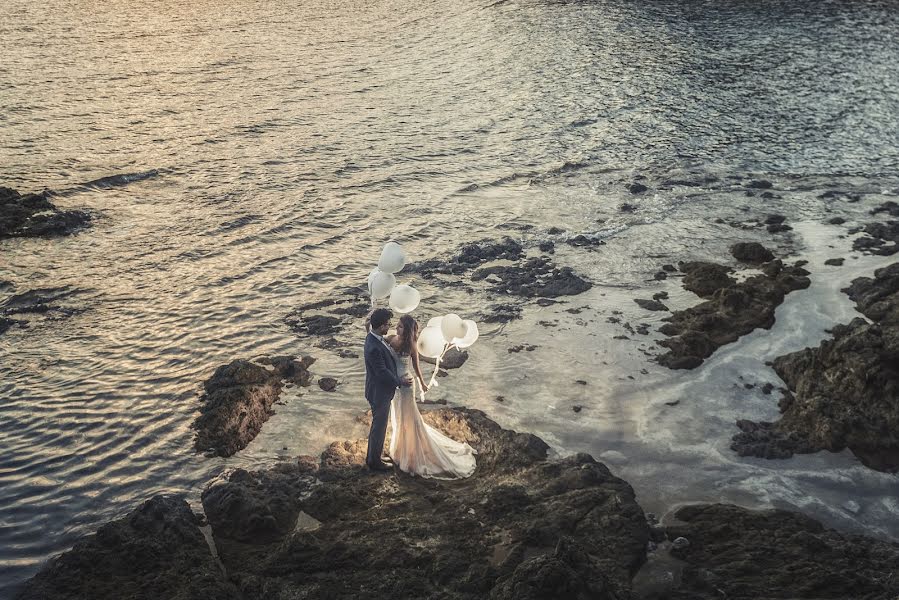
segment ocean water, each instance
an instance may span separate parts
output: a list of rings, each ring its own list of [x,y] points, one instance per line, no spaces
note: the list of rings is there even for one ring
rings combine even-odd
[[[362,363],[319,348],[290,331],[282,320],[294,307],[363,283],[386,239],[398,239],[415,260],[452,252],[463,242],[512,235],[533,252],[539,242],[584,233],[607,241],[595,252],[558,244],[554,260],[592,280],[592,290],[549,307],[527,304],[519,321],[484,327],[467,364],[432,395],[485,411],[502,425],[539,434],[560,454],[589,451],[633,485],[642,506],[663,516],[684,502],[713,501],[797,508],[844,530],[899,540],[898,477],[865,469],[848,453],[807,455],[780,462],[738,457],[728,449],[736,418],[775,419],[777,400],[743,384],[781,383],[764,361],[821,341],[828,327],[857,315],[839,288],[889,261],[852,255],[848,226],[869,221],[871,207],[899,194],[899,7],[896,2],[504,1],[419,2],[96,2],[3,0],[0,11],[0,184],[24,191],[54,190],[58,206],[91,211],[94,225],[71,238],[0,241],[0,296],[51,288],[65,309],[0,335],[0,597],[8,594],[50,557],[157,492],[182,492],[195,502],[205,481],[226,466],[262,467],[281,457],[318,452],[331,440],[363,436]],[[654,281],[659,265],[685,259],[726,259],[729,243],[758,239],[782,255],[811,261],[812,287],[788,296],[771,331],[757,331],[722,349],[694,372],[671,372],[650,361],[662,313],[643,312],[632,299],[668,290],[672,309],[697,302],[676,280]],[[275,415],[246,450],[227,460],[194,454],[191,429],[201,383],[220,363],[267,353],[313,354],[315,374],[340,378],[338,392],[289,389]],[[422,291],[421,319],[451,311],[474,317],[494,300],[407,275],[399,277]],[[794,231],[774,236],[715,222],[752,219],[774,212],[786,215]],[[650,325],[650,334],[614,339],[624,331],[608,317]],[[745,195],[750,178],[772,180],[775,198]],[[830,189],[862,194],[861,202],[818,197]],[[651,189],[637,198],[625,189],[637,176]],[[361,344],[361,329],[337,335],[347,345]],[[824,267],[823,260],[849,255],[843,267]],[[847,218],[846,227],[823,225],[831,215]],[[533,352],[508,353],[522,342],[538,346]]]

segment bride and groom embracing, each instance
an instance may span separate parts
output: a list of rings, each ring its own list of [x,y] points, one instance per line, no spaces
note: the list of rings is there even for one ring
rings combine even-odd
[[[462,478],[470,476],[475,470],[475,450],[465,443],[453,440],[424,422],[415,401],[413,376],[417,378],[423,390],[428,391],[421,372],[417,344],[419,328],[414,318],[406,314],[399,319],[395,335],[387,336],[393,314],[388,308],[378,308],[371,313],[367,325],[368,333],[365,340],[364,355],[366,371],[365,396],[372,409],[372,423],[369,437],[366,461],[368,468],[375,471],[390,471],[394,466],[410,474],[435,478]],[[388,457],[382,457],[388,419],[391,423],[392,433]]]

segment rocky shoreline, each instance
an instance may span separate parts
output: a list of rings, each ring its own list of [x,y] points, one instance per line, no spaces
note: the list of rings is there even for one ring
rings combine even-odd
[[[752,511],[730,505],[700,505],[681,508],[670,523],[659,525],[639,507],[632,487],[585,453],[558,459],[548,457],[548,446],[534,435],[504,430],[478,410],[441,409],[425,412],[427,421],[447,434],[472,444],[479,453],[474,476],[462,481],[424,480],[401,473],[375,474],[364,469],[365,440],[335,442],[318,457],[302,456],[260,471],[230,470],[208,484],[201,497],[205,517],[194,514],[182,499],[163,495],[151,498],[126,517],[105,525],[51,562],[20,590],[19,599],[105,598],[352,598],[362,593],[371,598],[515,599],[592,598],[607,600],[633,598],[846,598],[848,593],[871,599],[893,600],[899,592],[899,545],[836,532],[805,516],[784,511]],[[199,528],[208,520],[212,544]]]

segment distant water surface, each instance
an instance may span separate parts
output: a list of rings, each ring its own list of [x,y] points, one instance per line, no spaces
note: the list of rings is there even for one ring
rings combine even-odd
[[[895,194],[899,161],[899,17],[896,2],[700,2],[696,1],[496,2],[122,2],[3,0],[0,11],[0,184],[24,191],[55,190],[58,205],[92,211],[94,226],[71,238],[0,241],[0,288],[7,294],[51,287],[65,310],[0,335],[0,595],[4,595],[76,539],[156,492],[196,493],[223,465],[264,466],[280,456],[319,452],[329,440],[366,434],[354,417],[367,407],[361,397],[361,365],[299,339],[280,321],[294,306],[363,282],[386,238],[399,238],[416,259],[451,251],[462,242],[511,233],[533,247],[550,225],[609,237],[599,254],[560,248],[555,259],[582,272],[598,285],[566,306],[590,306],[582,315],[531,305],[520,322],[486,328],[464,371],[444,381],[439,392],[451,402],[481,408],[504,425],[543,435],[558,452],[591,451],[634,485],[645,508],[663,512],[680,502],[719,500],[802,508],[832,525],[899,540],[894,477],[867,471],[844,452],[772,462],[737,458],[727,447],[735,418],[776,418],[776,402],[733,387],[739,376],[778,381],[763,361],[824,339],[823,329],[855,313],[838,286],[881,264],[867,258],[829,274],[813,273],[813,287],[778,311],[778,325],[727,348],[704,368],[687,374],[664,371],[612,334],[611,309],[657,326],[658,317],[633,307],[633,296],[669,289],[673,308],[693,302],[677,285],[652,282],[661,256],[719,258],[741,233],[710,219],[777,211],[796,224],[791,250],[816,261],[847,251],[848,241],[816,225],[834,213],[863,221],[871,203]],[[219,363],[265,353],[312,353],[317,374],[341,378],[340,392],[293,391],[248,450],[227,461],[194,455],[190,428],[201,383]],[[425,295],[421,314],[477,314],[482,300],[416,280]],[[631,198],[624,186],[639,174],[653,188],[664,179],[718,180],[714,186],[650,192],[631,216],[616,209]],[[747,197],[736,176],[773,179],[780,198]],[[828,204],[817,196],[834,186],[863,192],[865,202]],[[508,354],[506,348],[528,340],[540,347],[532,353]],[[856,515],[840,507],[854,497],[863,507]],[[682,399],[679,413],[664,402]]]

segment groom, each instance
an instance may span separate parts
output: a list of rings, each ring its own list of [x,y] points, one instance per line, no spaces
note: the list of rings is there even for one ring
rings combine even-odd
[[[407,376],[402,380],[398,377],[397,368],[387,341],[384,337],[389,330],[392,313],[389,309],[380,308],[373,311],[370,317],[371,330],[365,338],[364,353],[366,371],[365,388],[365,396],[372,409],[372,422],[368,444],[366,463],[372,471],[391,471],[391,465],[385,464],[382,454],[391,402],[397,388],[412,385],[411,377]]]

